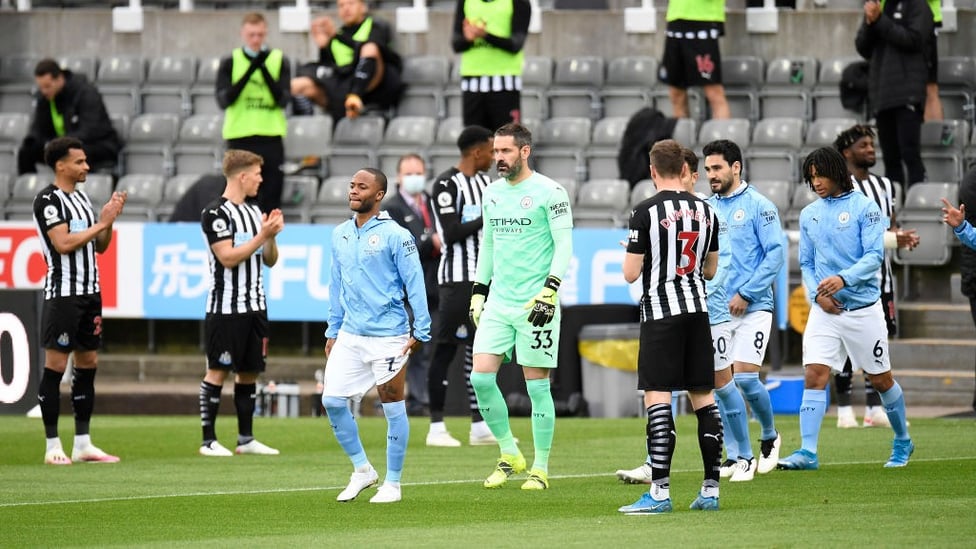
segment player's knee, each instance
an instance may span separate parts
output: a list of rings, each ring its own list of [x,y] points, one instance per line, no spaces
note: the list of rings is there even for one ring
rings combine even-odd
[[[495,375],[482,372],[472,372],[470,376],[470,381],[472,386],[476,392],[481,391],[485,391],[491,388],[495,383]]]
[[[341,397],[328,396],[324,395],[322,397],[322,405],[330,415],[335,412],[344,409],[348,410],[348,399]]]

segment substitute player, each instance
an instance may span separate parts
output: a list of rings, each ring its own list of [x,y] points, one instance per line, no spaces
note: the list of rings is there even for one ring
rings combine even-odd
[[[638,389],[643,390],[647,414],[646,443],[652,471],[651,488],[635,502],[617,509],[624,514],[658,514],[672,511],[669,474],[677,439],[671,405],[672,390],[687,390],[698,420],[698,439],[704,470],[702,488],[690,508],[698,510],[719,510],[719,475],[723,430],[718,408],[712,395],[714,384],[712,349],[701,343],[711,338],[704,280],[714,278],[719,260],[718,221],[714,211],[705,201],[686,191],[683,180],[689,173],[681,147],[674,139],[656,142],[650,153],[651,176],[659,192],[641,203],[632,211],[627,249],[623,265],[624,278],[629,284],[641,278],[643,291],[640,302],[641,329],[638,362]]]
[[[362,446],[356,422],[349,409],[349,398],[358,400],[376,384],[387,422],[387,470],[384,483],[371,499],[370,503],[393,503],[401,500],[401,477],[409,434],[409,426],[405,402],[405,367],[410,353],[417,351],[421,342],[430,341],[430,320],[423,273],[414,237],[379,207],[387,191],[387,178],[380,170],[365,168],[355,173],[350,182],[349,205],[356,215],[338,226],[332,233],[332,260],[330,286],[330,307],[325,350],[327,359],[322,400],[338,443],[349,457],[355,469],[346,488],[338,495],[337,502],[351,501],[362,491],[378,482],[379,475],[370,463]],[[413,327],[405,307],[405,296],[412,309]]]
[[[471,319],[478,327],[475,335],[473,372],[470,377],[482,415],[493,435],[497,438],[501,453],[495,471],[483,482],[486,488],[501,487],[510,475],[526,470],[526,462],[512,435],[506,402],[496,382],[497,373],[505,357],[511,356],[513,348],[524,375],[532,409],[531,420],[535,453],[532,467],[522,490],[548,489],[548,462],[555,422],[555,408],[550,388],[549,371],[557,366],[560,320],[557,292],[572,255],[572,214],[568,194],[561,185],[528,167],[532,143],[531,133],[522,125],[510,123],[495,131],[493,155],[500,178],[486,188],[482,203],[484,230],[470,304]]]
[[[97,365],[97,353],[102,337],[102,307],[98,268],[94,254],[106,252],[112,237],[112,224],[124,207],[126,194],[116,192],[102,208],[97,221],[90,199],[77,185],[85,181],[89,168],[82,142],[76,138],[62,137],[48,141],[44,151],[45,163],[55,171],[55,180],[36,195],[33,204],[33,214],[47,266],[44,288],[44,305],[42,315],[42,343],[45,349],[45,366],[40,382],[38,396],[46,438],[45,464],[69,465],[74,461],[113,463],[119,461],[118,457],[106,453],[92,444],[89,431],[95,396],[94,381]],[[75,419],[75,434],[71,460],[64,453],[58,433],[58,421],[60,413],[60,384],[71,353],[75,356],[71,390]]]
[[[827,385],[833,372],[841,371],[849,355],[853,367],[865,371],[880,395],[894,433],[893,450],[884,467],[901,467],[906,466],[915,447],[908,433],[905,404],[902,389],[892,376],[888,348],[888,332],[880,298],[879,273],[884,257],[883,244],[887,221],[876,204],[864,194],[854,191],[844,157],[833,148],[825,147],[811,152],[803,162],[803,177],[820,199],[805,207],[800,214],[799,260],[804,284],[812,305],[803,339],[804,389],[800,409],[801,448],[779,462],[780,469],[807,470],[819,468],[817,447],[820,429],[827,406]]]

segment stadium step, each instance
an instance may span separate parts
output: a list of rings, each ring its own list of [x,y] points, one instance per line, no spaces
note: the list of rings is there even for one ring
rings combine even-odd
[[[968,304],[941,302],[902,302],[898,304],[899,327],[900,335],[904,338],[937,338],[949,340],[973,340],[976,336],[976,332]]]

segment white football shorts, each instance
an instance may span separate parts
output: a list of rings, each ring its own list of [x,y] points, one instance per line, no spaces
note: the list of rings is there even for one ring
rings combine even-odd
[[[714,370],[717,372],[729,368],[732,364],[730,357],[730,353],[732,341],[732,335],[731,322],[727,321],[716,324],[710,326],[711,332],[714,362]]]
[[[837,315],[828,314],[815,304],[811,308],[803,339],[803,364],[824,364],[838,372],[842,370],[847,358],[850,357],[853,368],[862,370],[866,373],[875,375],[884,373],[891,370],[889,354],[887,326],[880,300],[871,306],[851,311],[845,311]]]
[[[327,396],[359,399],[375,385],[381,385],[394,377],[406,364],[409,356],[400,354],[410,335],[376,337],[356,335],[340,330],[327,361],[325,370],[323,396]]]
[[[732,361],[755,365],[762,366],[768,346],[772,320],[772,313],[768,311],[755,311],[740,317],[733,317],[729,328],[732,333],[732,339],[730,355]]]

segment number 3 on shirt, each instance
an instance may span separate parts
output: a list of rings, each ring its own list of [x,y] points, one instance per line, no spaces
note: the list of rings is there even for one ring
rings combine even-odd
[[[682,231],[678,233],[678,238],[683,244],[681,253],[682,257],[687,258],[687,262],[684,266],[676,265],[676,274],[680,276],[686,275],[694,271],[697,265],[697,257],[694,250],[694,246],[699,237],[699,233],[692,231]]]

